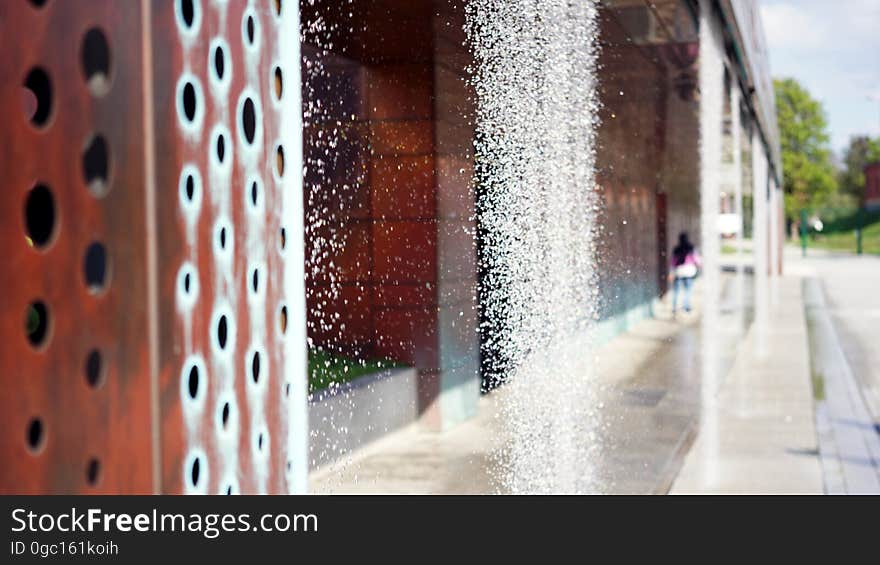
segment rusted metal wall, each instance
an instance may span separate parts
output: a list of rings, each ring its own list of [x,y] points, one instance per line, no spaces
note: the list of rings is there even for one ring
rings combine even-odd
[[[150,371],[145,336],[147,332],[143,141],[142,132],[141,24],[139,10],[120,10],[111,2],[96,3],[87,11],[77,2],[45,2],[43,6],[24,0],[0,4],[0,36],[6,55],[0,63],[0,116],[5,139],[0,148],[0,168],[5,180],[0,196],[0,241],[6,253],[0,275],[0,333],[1,425],[0,437],[0,491],[23,493],[54,492],[151,492]],[[97,29],[108,45],[109,67],[103,78],[85,76],[86,37],[91,29]],[[87,248],[95,241],[105,249],[104,276],[89,284],[85,270]],[[106,160],[95,149],[89,167],[84,166],[91,142],[103,139]],[[88,183],[87,173],[104,178]]]
[[[0,271],[2,409],[0,492],[286,492],[305,488],[305,334],[303,277],[298,5],[274,0],[146,0],[142,3],[34,1],[16,0],[0,5],[0,36],[8,54],[0,63],[2,122],[7,141],[0,150],[7,186],[0,194],[0,239],[7,250],[7,263]]]
[[[303,5],[306,51],[305,96],[307,175],[309,339],[315,346],[361,360],[390,359],[420,370],[419,401],[422,423],[434,428],[447,427],[477,412],[479,339],[477,334],[475,220],[473,182],[473,96],[466,79],[470,56],[466,46],[464,4],[450,0],[357,0],[345,3],[321,0]]]

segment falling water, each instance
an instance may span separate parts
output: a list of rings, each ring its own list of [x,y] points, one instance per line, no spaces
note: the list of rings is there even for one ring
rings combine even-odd
[[[304,154],[305,232],[307,243],[305,261],[307,280],[306,294],[309,305],[307,324],[308,334],[307,343],[311,351],[335,350],[343,346],[343,338],[348,330],[335,304],[345,300],[336,260],[350,243],[348,233],[344,227],[357,193],[365,181],[365,169],[352,156],[355,142],[351,139],[356,109],[345,104],[338,90],[340,78],[346,71],[340,69],[346,50],[344,45],[336,45],[339,38],[364,28],[362,23],[356,28],[351,1],[323,0],[309,0],[303,5],[307,15],[302,22],[300,39],[303,46],[303,116],[307,142]],[[358,407],[349,397],[342,395],[330,406],[328,421],[310,423],[309,466],[339,458],[349,450],[337,440],[347,434],[350,421]],[[349,351],[353,367],[366,353],[362,351]],[[326,394],[335,395],[338,391],[337,382],[330,382]],[[363,299],[363,289],[358,286],[354,303]],[[312,339],[312,334],[323,336],[318,344]]]
[[[473,83],[477,98],[476,175],[481,242],[483,341],[496,360],[487,367],[496,379],[508,383],[501,392],[501,417],[510,436],[498,456],[501,489],[512,492],[589,492],[598,488],[591,463],[598,455],[599,407],[595,401],[590,332],[597,310],[597,289],[594,265],[598,202],[594,177],[595,145],[599,103],[596,80],[598,41],[597,4],[564,0],[471,0],[467,6],[467,33],[474,56]]]
[[[341,150],[345,145],[345,129],[353,119],[342,114],[337,94],[327,84],[333,84],[333,70],[328,68],[332,63],[335,36],[350,30],[343,30],[339,22],[329,21],[320,14],[304,20],[301,29],[301,43],[305,45],[303,61],[303,114],[307,137],[304,165],[306,208],[305,226],[308,245],[306,260],[307,277],[326,279],[324,287],[319,290],[311,286],[306,290],[311,304],[308,322],[309,331],[320,331],[329,335],[341,335],[346,326],[338,320],[338,314],[326,308],[328,304],[340,298],[341,289],[333,259],[348,245],[347,234],[339,226],[344,220],[345,207],[363,179],[364,171],[350,171],[351,183],[338,182],[339,170],[353,168],[345,159],[349,156]],[[309,0],[309,6],[317,5],[334,15],[349,12],[325,0]]]

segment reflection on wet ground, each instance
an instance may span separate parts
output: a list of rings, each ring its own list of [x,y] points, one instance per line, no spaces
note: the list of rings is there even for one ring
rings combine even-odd
[[[672,320],[668,302],[657,302],[654,318],[640,322],[630,330],[598,348],[598,391],[595,400],[600,422],[593,422],[589,428],[596,431],[596,461],[592,466],[594,491],[608,493],[660,493],[668,490],[695,435],[700,417],[701,387],[701,334],[698,301],[695,313]],[[500,469],[505,463],[497,458],[508,439],[502,407],[508,390],[504,387],[481,399],[479,416],[446,432],[435,433],[413,425],[393,433],[312,474],[310,485],[312,492],[335,493],[362,492],[403,493],[503,493]],[[714,334],[718,375],[724,375],[732,364],[744,321],[736,308],[731,307],[733,275],[725,275],[719,327]]]
[[[630,376],[610,389],[606,403],[606,436],[601,468],[605,493],[664,493],[668,491],[696,434],[700,421],[702,356],[703,344],[701,324],[695,317],[682,323],[677,332],[669,336],[641,362],[640,366],[627,370]],[[718,328],[713,333],[715,358],[714,371],[719,375],[725,375],[732,365],[743,326],[749,320],[738,316],[739,310],[732,305],[734,276],[724,276]],[[651,327],[670,323],[662,319],[670,315],[667,305],[660,305],[656,313],[658,319],[649,321],[618,339],[624,343],[644,338]],[[602,353],[603,367],[614,362],[613,353],[627,355],[634,347],[630,345]]]
[[[873,294],[869,283],[859,270],[867,266],[877,268],[878,262],[858,260],[852,257],[838,261],[837,269],[826,272],[831,257],[817,263],[818,272],[823,278],[809,277],[803,280],[805,311],[809,331],[811,368],[815,400],[817,433],[825,492],[831,494],[880,493],[880,428],[876,422],[875,371],[876,367],[866,361],[864,345],[872,340],[874,331],[864,332],[863,328],[870,323]],[[833,275],[848,269],[851,275],[847,281]],[[861,304],[861,309],[848,311],[838,306],[849,303],[854,306]],[[834,302],[828,300],[826,289],[830,289]]]
[[[740,344],[734,363],[708,403],[704,403],[704,413],[699,434],[672,488],[672,493],[821,493],[821,471],[816,457],[808,454],[815,448],[815,427],[813,423],[813,403],[807,354],[807,337],[799,279],[795,277],[782,277],[779,281],[779,301],[772,309],[763,344],[758,337],[759,333],[754,325]]]

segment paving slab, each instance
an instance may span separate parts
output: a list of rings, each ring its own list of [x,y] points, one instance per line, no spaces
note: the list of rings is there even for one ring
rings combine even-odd
[[[668,301],[655,304],[655,318],[644,320],[596,350],[599,391],[596,401],[601,417],[596,440],[594,493],[665,493],[669,489],[696,434],[701,399],[700,378],[702,367],[699,311],[672,320]],[[315,470],[310,476],[310,490],[317,493],[430,493],[436,494],[503,493],[507,489],[502,481],[499,454],[510,439],[505,421],[506,386],[481,398],[477,417],[440,434],[415,424],[391,433],[335,462]],[[729,368],[734,359],[742,321],[733,312],[719,318],[723,326],[717,329],[720,346],[719,367]]]
[[[671,490],[675,494],[803,493],[820,495],[823,491],[822,471],[818,451],[807,341],[807,330],[802,303],[800,277],[782,277],[777,282],[776,297],[766,334],[766,355],[759,355],[753,327],[739,349],[732,367],[715,390],[704,390],[700,431]]]
[[[822,283],[818,278],[806,278],[804,282],[805,305],[810,337],[813,381],[820,385],[821,394],[817,401],[817,423],[822,432],[819,436],[823,468],[827,470],[826,481],[826,493],[880,494],[880,436],[859,383],[844,352],[827,304]]]

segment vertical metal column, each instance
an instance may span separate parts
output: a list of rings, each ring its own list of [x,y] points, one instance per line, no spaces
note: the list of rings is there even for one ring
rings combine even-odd
[[[732,77],[730,93],[731,120],[731,134],[733,150],[734,190],[734,212],[738,219],[737,231],[734,237],[735,255],[735,272],[734,295],[736,314],[739,321],[737,327],[742,329],[745,306],[745,279],[743,259],[744,225],[742,157],[742,132],[740,98],[740,90],[738,82]]]
[[[753,246],[754,268],[754,326],[755,352],[760,358],[768,354],[766,347],[769,318],[768,241],[768,201],[769,169],[764,144],[759,132],[756,128],[752,134],[753,192]]]
[[[152,9],[156,154],[157,217],[159,306],[159,338],[163,491],[234,493],[288,492],[294,483],[304,486],[305,448],[293,453],[291,445],[305,442],[304,423],[288,428],[292,402],[304,405],[294,415],[305,411],[306,378],[302,232],[301,143],[297,2],[288,0],[215,2],[188,0],[153,0]]]
[[[291,493],[303,493],[307,491],[308,456],[309,452],[307,355],[306,342],[307,320],[305,278],[303,164],[303,132],[301,70],[300,9],[298,0],[288,0],[281,12],[277,40],[278,60],[288,79],[287,95],[280,100],[281,107],[279,136],[290,160],[289,171],[282,183],[281,221],[290,240],[283,270],[283,290],[291,313],[289,335],[284,344],[284,381],[292,386],[287,403],[287,420],[284,432],[287,436],[287,456],[286,463],[287,481],[286,490]]]
[[[722,32],[711,1],[700,0],[700,57],[699,61],[700,109],[700,159],[701,243],[703,260],[702,279],[703,290],[701,330],[701,394],[702,412],[701,433],[705,434],[707,443],[705,472],[710,476],[714,475],[719,445],[716,397],[720,380],[718,373],[719,346],[717,337],[720,315],[720,234],[718,228],[718,220],[720,212],[720,190],[722,159],[722,123],[724,92],[724,80]]]
[[[775,306],[778,301],[778,282],[781,246],[780,235],[780,228],[781,216],[783,205],[782,196],[778,190],[775,177],[771,170],[769,184],[769,235],[768,239],[769,245],[769,273],[770,303]]]

